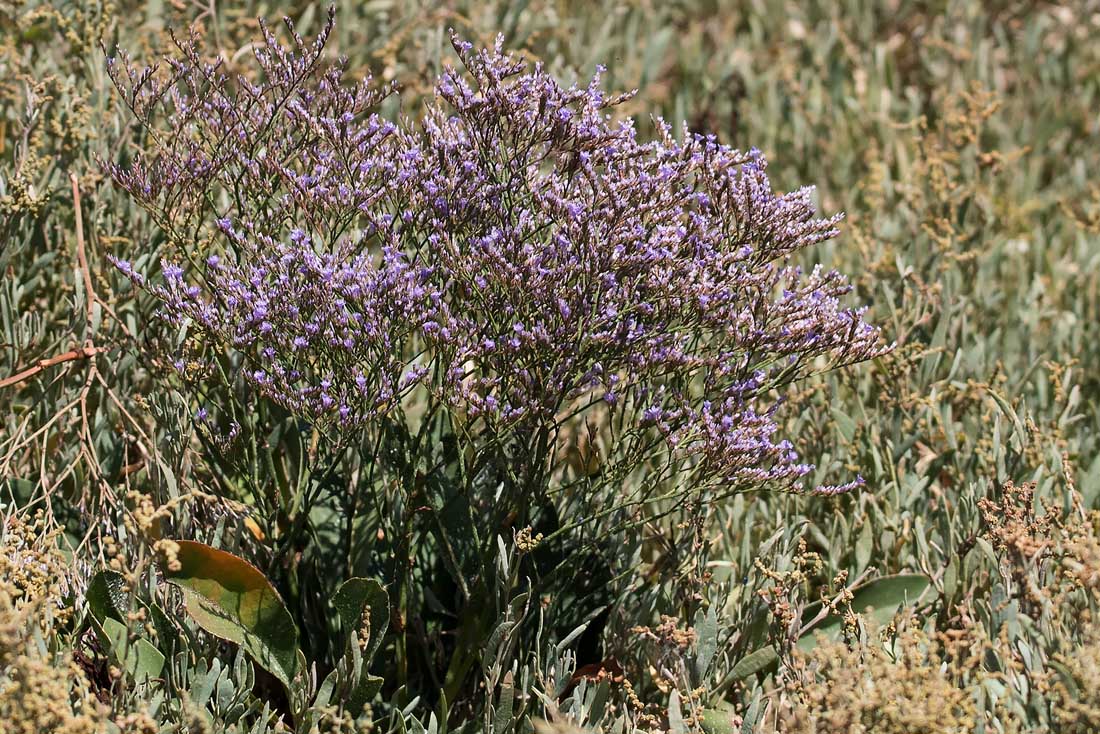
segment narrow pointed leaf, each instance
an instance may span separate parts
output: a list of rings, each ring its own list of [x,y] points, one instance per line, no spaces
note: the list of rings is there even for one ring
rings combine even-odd
[[[732,668],[730,676],[736,680],[744,680],[776,663],[779,659],[778,654],[774,647],[768,646],[754,651],[739,660]]]

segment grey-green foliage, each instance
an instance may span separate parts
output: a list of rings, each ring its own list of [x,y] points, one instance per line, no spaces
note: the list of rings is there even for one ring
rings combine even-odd
[[[639,693],[674,728],[692,719],[688,690],[703,687],[704,722],[767,721],[765,695],[791,641],[757,595],[777,583],[753,566],[789,574],[802,538],[823,563],[789,594],[797,617],[841,571],[854,578],[921,572],[933,581],[936,623],[965,601],[1030,649],[1064,647],[1062,628],[1005,618],[1010,591],[989,580],[999,563],[972,541],[982,527],[977,502],[1008,479],[1037,481],[1036,496],[1066,507],[1068,475],[1091,507],[1100,492],[1098,337],[1100,309],[1100,123],[1095,113],[1100,82],[1100,8],[1089,0],[1053,5],[1018,2],[790,2],[497,0],[448,3],[341,2],[337,42],[353,68],[400,82],[409,115],[444,61],[448,26],[481,43],[502,31],[509,46],[543,59],[560,77],[584,79],[598,62],[608,63],[610,87],[640,88],[627,113],[656,114],[765,151],[778,185],[815,181],[824,210],[849,213],[843,236],[816,255],[828,265],[860,274],[856,294],[898,343],[896,352],[872,367],[828,376],[790,399],[799,405],[787,428],[826,481],[863,473],[867,491],[836,499],[740,496],[687,517],[644,528],[634,544],[612,549],[614,566],[633,570],[617,580],[606,618],[587,620],[558,599],[547,609],[516,573],[511,540],[501,542],[488,610],[469,633],[494,643],[468,653],[486,702],[472,719],[444,698],[429,706],[400,692],[373,705],[380,729],[440,732],[464,720],[471,729],[528,731],[535,716],[613,729],[638,722],[618,683],[582,679],[563,697],[578,665],[568,633],[602,625],[601,652],[617,656]],[[0,167],[0,379],[91,339],[109,353],[54,366],[0,393],[0,480],[19,505],[52,508],[88,563],[102,563],[100,535],[126,536],[120,497],[134,487],[162,502],[197,488],[249,503],[266,536],[258,542],[226,508],[181,506],[173,522],[180,533],[271,561],[266,571],[285,573],[289,607],[331,664],[347,650],[325,605],[319,570],[345,579],[347,559],[328,556],[346,520],[338,503],[305,501],[333,489],[304,479],[312,438],[295,423],[267,415],[239,394],[242,431],[263,430],[264,450],[223,451],[193,435],[187,421],[198,405],[180,405],[152,343],[172,336],[149,332],[148,307],[113,272],[105,256],[137,247],[155,260],[160,235],[127,202],[100,181],[94,157],[124,158],[142,139],[107,89],[96,39],[151,53],[160,29],[198,18],[229,60],[241,59],[255,33],[246,19],[289,13],[305,34],[318,28],[323,9],[309,4],[242,4],[209,12],[157,3],[58,2],[0,5],[3,163]],[[251,667],[191,629],[186,650],[167,655],[166,674],[178,683],[152,705],[167,720],[182,721],[185,700],[227,731],[241,715],[265,732],[278,714],[251,692]],[[658,625],[666,613],[699,635],[694,648],[667,650],[633,629]],[[70,170],[79,176],[86,252],[99,302],[91,310],[78,260]],[[1044,705],[1012,677],[1006,695],[1030,722],[1045,723]],[[675,706],[650,676],[650,662],[680,677]],[[300,557],[287,527],[303,529],[315,541]],[[524,641],[513,634],[520,619],[538,631]],[[432,592],[431,572],[409,579]]]

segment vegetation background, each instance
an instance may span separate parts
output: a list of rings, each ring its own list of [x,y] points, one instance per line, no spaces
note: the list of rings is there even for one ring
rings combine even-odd
[[[508,48],[544,62],[561,80],[585,79],[603,62],[609,89],[640,90],[622,109],[649,135],[651,114],[766,154],[777,189],[816,183],[822,212],[846,211],[842,235],[806,256],[851,275],[859,301],[898,347],[886,357],[797,384],[787,397],[785,432],[817,467],[814,482],[837,483],[861,473],[867,486],[839,497],[743,494],[640,529],[638,543],[605,563],[615,582],[584,564],[576,578],[615,590],[595,616],[548,599],[535,637],[509,636],[519,592],[507,584],[475,638],[448,642],[448,623],[421,632],[441,647],[440,671],[463,644],[474,651],[476,672],[452,685],[431,679],[432,659],[399,675],[407,618],[378,640],[382,691],[357,724],[306,675],[284,692],[231,646],[177,614],[178,599],[156,584],[149,564],[174,552],[167,538],[194,538],[251,559],[275,582],[322,672],[339,667],[344,646],[318,585],[334,562],[289,531],[301,496],[274,507],[242,504],[219,453],[193,431],[195,404],[170,378],[148,327],[152,307],[107,260],[160,247],[154,223],[104,178],[100,161],[127,162],[144,139],[105,74],[105,53],[119,47],[150,61],[170,47],[166,29],[193,26],[231,68],[245,68],[260,17],[290,16],[306,36],[321,29],[326,9],[312,3],[0,2],[0,392],[0,718],[11,731],[311,731],[571,728],[738,731],[1096,731],[1100,726],[1100,630],[1092,623],[1100,577],[1100,370],[1100,3],[972,2],[607,1],[339,2],[332,50],[348,56],[351,73],[398,83],[401,93],[387,102],[414,117],[444,63],[454,63],[447,28],[484,47],[500,32]],[[99,570],[113,568],[127,593],[105,596],[116,615],[95,613]],[[266,472],[293,450],[275,434],[249,459]],[[522,551],[507,538],[498,561],[518,564]]]

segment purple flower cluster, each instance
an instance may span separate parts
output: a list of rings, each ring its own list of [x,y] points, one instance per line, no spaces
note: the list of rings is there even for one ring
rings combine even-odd
[[[840,300],[850,287],[836,271],[803,272],[789,261],[794,253],[834,236],[840,217],[816,218],[811,191],[773,192],[759,151],[741,152],[685,130],[680,139],[661,121],[656,141],[639,141],[631,120],[614,120],[598,75],[586,86],[563,87],[542,69],[513,60],[500,49],[477,51],[455,40],[465,71],[447,69],[419,122],[392,123],[375,112],[385,93],[341,84],[341,66],[321,62],[327,29],[316,42],[283,49],[265,27],[259,80],[231,79],[186,42],[167,76],[112,66],[113,77],[138,117],[156,130],[160,145],[126,169],[108,166],[115,181],[155,214],[171,240],[203,255],[163,262],[163,283],[151,286],[167,316],[242,357],[243,375],[263,395],[316,422],[344,431],[369,423],[417,390],[494,434],[556,426],[592,405],[620,412],[631,429],[662,438],[669,450],[695,463],[711,480],[726,483],[792,482],[810,470],[777,434],[775,389],[810,372],[868,359],[884,351],[879,332]],[[155,129],[157,111],[168,124]]]

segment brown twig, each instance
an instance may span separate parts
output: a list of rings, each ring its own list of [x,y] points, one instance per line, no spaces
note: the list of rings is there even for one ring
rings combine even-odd
[[[94,315],[94,307],[99,298],[96,294],[96,289],[91,284],[91,271],[88,266],[88,258],[84,246],[84,214],[80,207],[80,189],[75,173],[69,173],[69,183],[73,183],[73,206],[76,217],[76,256],[80,269],[80,274],[84,279],[84,294],[87,322],[87,329],[84,347],[70,350],[62,354],[56,354],[52,357],[37,361],[26,369],[0,380],[0,388],[18,384],[55,365],[89,359],[100,353],[108,350],[98,347],[91,339],[91,326]],[[81,393],[81,402],[85,394]]]
[[[0,388],[4,388],[26,380],[44,370],[62,363],[89,358],[107,349],[103,348],[85,346],[48,358],[40,360],[33,365],[15,374],[0,380]]]
[[[95,292],[86,256],[81,199],[78,180],[76,174],[70,171],[69,175],[72,189],[75,219],[77,258],[84,282],[86,306],[86,335],[85,348],[95,349],[92,336],[94,325],[94,308],[96,303],[107,306]],[[80,430],[81,444],[81,454],[86,458],[88,468],[110,493],[110,487],[102,473],[101,466],[90,427],[87,399],[92,385],[98,375],[97,364],[93,361],[89,367],[79,397],[81,426]]]
[[[95,292],[86,255],[81,202],[78,180],[75,173],[70,172],[70,180],[72,188],[74,205],[77,258],[84,285],[86,309],[86,327],[88,331],[83,347],[70,350],[64,353],[40,360],[33,365],[15,374],[0,380],[0,389],[22,382],[51,367],[68,362],[91,358],[107,349],[95,346],[90,335],[94,313],[94,304],[100,300]],[[86,389],[82,394],[82,402],[86,393]]]

